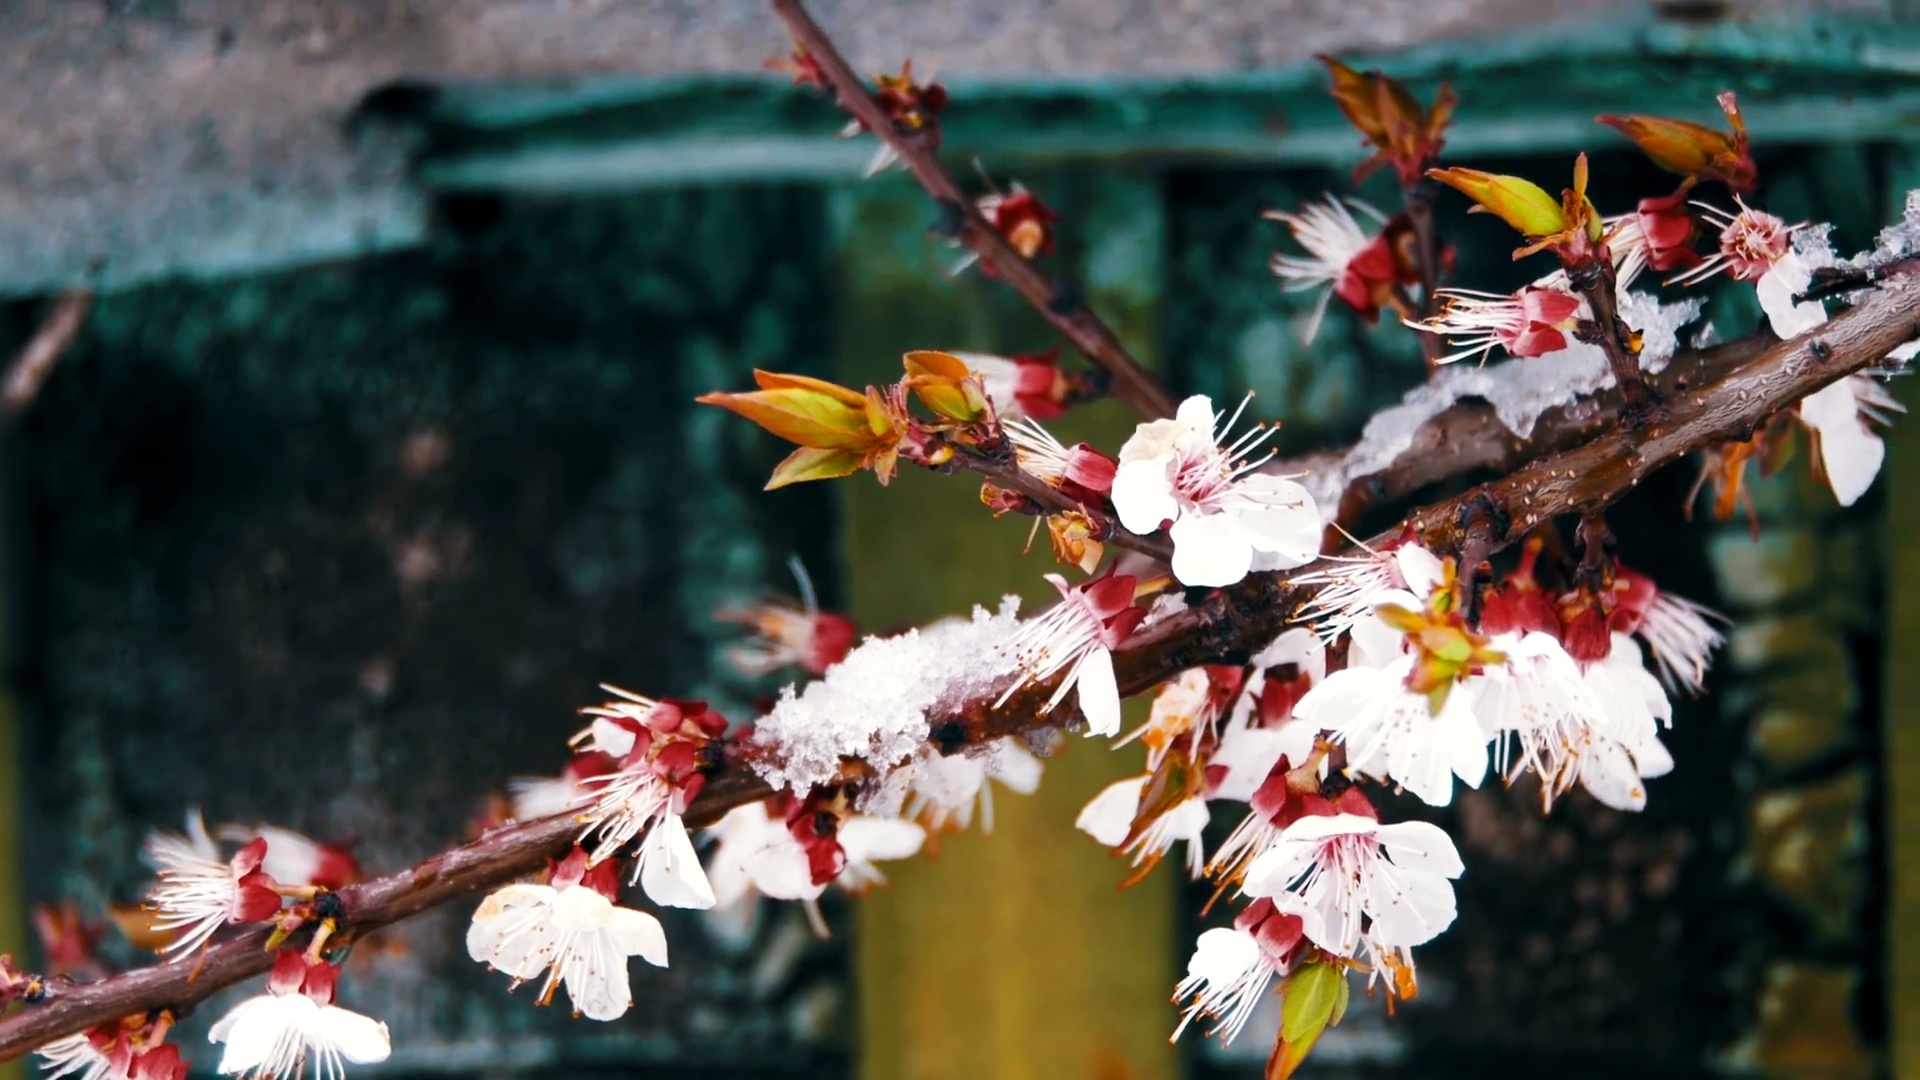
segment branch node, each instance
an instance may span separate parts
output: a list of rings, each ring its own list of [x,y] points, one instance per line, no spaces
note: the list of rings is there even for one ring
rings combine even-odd
[[[1049,312],[1061,318],[1072,317],[1084,307],[1084,298],[1079,286],[1070,280],[1058,279],[1052,283],[1051,292],[1046,305]]]
[[[958,240],[968,223],[968,215],[966,207],[956,200],[941,198],[936,201],[938,216],[930,231],[943,238],[951,240]]]

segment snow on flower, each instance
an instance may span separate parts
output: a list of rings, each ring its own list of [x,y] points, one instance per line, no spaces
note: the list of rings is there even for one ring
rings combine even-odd
[[[631,1005],[628,960],[636,956],[660,968],[668,965],[667,943],[660,923],[651,915],[615,905],[618,885],[609,865],[591,866],[584,850],[577,848],[552,868],[548,884],[513,883],[491,893],[476,910],[465,939],[470,957],[510,976],[516,984],[546,976],[537,1002],[548,1005],[556,989],[564,984],[576,1014],[604,1022],[620,1018]]]
[[[725,732],[726,721],[701,703],[651,699],[606,685],[618,699],[583,711],[594,719],[572,742],[584,751],[609,755],[619,763],[614,770],[582,781],[594,791],[594,800],[578,817],[585,826],[581,839],[598,834],[590,857],[595,864],[611,857],[645,831],[633,874],[651,899],[662,905],[699,908],[711,906],[715,900],[680,819],[705,782],[698,770],[701,749]]]
[[[273,878],[261,867],[270,846],[265,839],[256,838],[227,860],[221,860],[197,810],[188,815],[188,836],[154,833],[147,841],[144,852],[158,874],[146,904],[154,913],[154,928],[178,935],[162,951],[180,957],[199,949],[225,924],[265,921],[280,911],[281,899]]]
[[[1250,896],[1271,898],[1280,912],[1300,916],[1303,937],[1335,957],[1358,958],[1364,951],[1393,974],[1392,985],[1402,997],[1411,986],[1411,962],[1406,950],[1431,940],[1454,922],[1456,910],[1452,884],[1465,868],[1450,838],[1434,824],[1416,821],[1385,824],[1365,815],[1345,814],[1305,816],[1294,822],[1248,869],[1242,892]]]
[[[909,760],[929,738],[928,712],[993,686],[1015,668],[1006,646],[1018,629],[1018,598],[1008,597],[995,614],[976,608],[972,619],[951,619],[894,636],[869,638],[830,671],[800,692],[789,686],[769,714],[759,720],[749,738],[755,771],[777,790],[806,791],[835,780],[845,758],[858,758],[884,770]]]
[[[1215,438],[1225,438],[1240,415],[1238,411],[1223,420],[1206,396],[1196,395],[1183,402],[1174,418],[1143,422],[1121,449],[1111,499],[1123,526],[1141,536],[1167,527],[1175,549],[1171,569],[1183,585],[1226,586],[1241,580],[1252,569],[1282,569],[1302,565],[1318,555],[1323,524],[1309,492],[1294,480],[1255,471],[1259,463],[1242,460],[1274,430],[1259,426],[1234,442],[1218,445]]]
[[[1584,301],[1561,289],[1529,285],[1512,294],[1493,294],[1460,289],[1439,290],[1444,304],[1439,314],[1425,321],[1407,321],[1415,329],[1446,336],[1460,350],[1439,358],[1436,363],[1446,364],[1477,355],[1483,362],[1493,348],[1499,347],[1515,358],[1541,357],[1568,348],[1569,334],[1577,322]]]
[[[1066,673],[1041,711],[1050,713],[1072,689],[1091,735],[1116,735],[1120,725],[1120,700],[1110,652],[1128,638],[1146,613],[1134,604],[1136,579],[1128,575],[1110,575],[1081,585],[1069,585],[1061,575],[1048,574],[1046,578],[1062,596],[1060,602],[1041,615],[1024,623],[1005,648],[1021,675],[995,702],[998,708],[1023,686],[1045,681],[1057,673]]]
[[[1399,286],[1417,281],[1417,276],[1397,255],[1392,245],[1392,226],[1370,237],[1348,208],[1357,209],[1385,226],[1388,221],[1376,210],[1360,201],[1328,199],[1309,203],[1297,213],[1270,211],[1263,216],[1286,224],[1307,255],[1276,254],[1269,266],[1288,292],[1322,289],[1302,338],[1311,344],[1323,319],[1329,298],[1336,297],[1367,319],[1376,319],[1381,307]]]
[[[1273,979],[1289,971],[1302,950],[1303,926],[1300,916],[1278,912],[1270,899],[1260,899],[1239,914],[1232,928],[1213,928],[1202,933],[1175,992],[1176,1001],[1188,999],[1173,1037],[1177,1040],[1191,1022],[1201,1015],[1213,1017],[1216,1023],[1210,1033],[1230,1045],[1264,998]]]
[[[1189,793],[1166,796],[1167,805],[1150,809],[1143,804],[1155,775],[1147,774],[1111,783],[1082,809],[1074,824],[1104,846],[1132,856],[1131,865],[1138,871],[1135,880],[1158,863],[1175,844],[1186,842],[1186,868],[1191,877],[1200,877],[1205,865],[1203,834],[1210,818],[1205,797]],[[1145,811],[1151,815],[1144,825],[1136,823]]]
[[[333,1080],[343,1075],[345,1063],[370,1064],[386,1060],[392,1051],[387,1025],[333,1004],[338,970],[322,960],[310,960],[294,950],[284,948],[278,955],[268,984],[269,992],[240,1002],[211,1027],[209,1041],[226,1045],[217,1069],[225,1075],[244,1074],[252,1080],[295,1080],[311,1060],[316,1077]]]
[[[225,825],[219,829],[221,840],[245,844],[257,838],[267,841],[267,851],[260,868],[277,883],[287,886],[339,889],[359,879],[359,868],[350,851],[342,845],[320,842],[293,830],[266,824],[252,826]]]

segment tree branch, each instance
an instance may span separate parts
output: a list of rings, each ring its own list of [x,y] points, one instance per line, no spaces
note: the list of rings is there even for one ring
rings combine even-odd
[[[1107,325],[1080,300],[1070,285],[1048,278],[1034,264],[1021,256],[978,212],[973,202],[942,164],[922,132],[901,132],[841,55],[829,36],[806,12],[799,0],[771,0],[774,10],[786,22],[797,44],[818,62],[840,106],[891,147],[920,184],[958,224],[954,237],[997,276],[1008,283],[1092,362],[1109,373],[1112,396],[1128,403],[1148,419],[1172,416],[1176,404],[1152,376],[1134,359]]]
[[[1434,484],[1477,471],[1508,472],[1543,454],[1560,452],[1609,431],[1625,398],[1616,386],[1570,404],[1545,411],[1525,438],[1518,436],[1501,420],[1492,404],[1477,398],[1465,398],[1434,415],[1416,429],[1408,446],[1384,467],[1347,479],[1337,508],[1336,521],[1351,530],[1368,510],[1396,502]],[[1662,397],[1684,393],[1721,377],[1778,343],[1770,333],[1764,332],[1704,349],[1681,349],[1651,381]],[[1342,470],[1357,446],[1273,462],[1266,470],[1280,475],[1317,474]]]
[[[1497,551],[1559,515],[1596,513],[1628,493],[1652,472],[1717,442],[1743,437],[1769,417],[1832,382],[1880,363],[1889,351],[1920,336],[1920,281],[1895,278],[1818,330],[1787,342],[1772,344],[1718,379],[1670,397],[1664,419],[1632,432],[1616,425],[1586,444],[1539,459],[1505,478],[1417,511],[1406,521],[1424,543],[1437,550],[1458,551],[1472,535],[1476,553]],[[271,967],[263,929],[253,929],[206,949],[197,960],[163,964],[87,984],[53,985],[44,1001],[0,1021],[0,1061],[13,1059],[49,1041],[100,1023],[162,1007],[183,1008]],[[1255,575],[1146,630],[1115,652],[1116,677],[1122,695],[1137,695],[1199,663],[1243,662],[1280,632],[1315,590],[1280,572]],[[580,826],[565,815],[502,828],[402,872],[341,890],[347,935],[354,937],[530,873],[575,843]],[[940,719],[943,746],[975,745],[1058,721],[1040,710],[1052,692],[1052,682],[1025,686],[997,708],[987,691]],[[738,754],[717,769],[687,816],[690,825],[710,824],[732,808],[766,797],[771,791]]]
[[[84,324],[93,296],[91,290],[79,290],[61,295],[50,306],[40,327],[18,355],[0,383],[0,407],[13,416],[21,415],[33,402],[58,361]]]

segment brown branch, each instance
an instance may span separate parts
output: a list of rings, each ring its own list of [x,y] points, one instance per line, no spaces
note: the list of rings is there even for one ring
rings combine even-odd
[[[1373,473],[1348,478],[1335,517],[1343,527],[1354,528],[1369,509],[1392,504],[1434,484],[1475,472],[1508,472],[1543,454],[1558,452],[1595,438],[1611,428],[1624,398],[1617,386],[1542,413],[1525,439],[1513,433],[1499,417],[1493,405],[1479,398],[1466,398],[1437,413],[1417,428],[1410,443],[1392,462]],[[1769,333],[1762,333],[1703,349],[1681,349],[1651,382],[1662,397],[1679,394],[1721,377],[1778,343]],[[1315,453],[1274,463],[1267,470],[1281,475],[1312,474],[1339,469],[1353,448]]]
[[[1007,282],[1093,363],[1106,371],[1111,381],[1110,392],[1148,418],[1172,417],[1176,404],[1152,376],[1135,360],[1108,326],[1082,302],[1070,285],[1050,279],[1020,253],[978,213],[973,201],[940,162],[924,133],[900,131],[848,64],[824,30],[807,14],[799,0],[771,0],[774,10],[786,22],[796,43],[818,62],[840,106],[890,147],[945,213],[958,221],[954,237],[999,278]]]
[[[1632,431],[1616,425],[1586,444],[1539,459],[1505,478],[1418,511],[1406,523],[1435,550],[1459,551],[1471,541],[1475,556],[1492,553],[1559,515],[1596,513],[1625,495],[1652,472],[1716,442],[1743,437],[1775,413],[1842,377],[1879,364],[1896,346],[1920,336],[1920,281],[1904,277],[1889,283],[1815,332],[1769,347],[1719,379],[1671,396],[1664,418]],[[0,1021],[0,1061],[10,1060],[65,1034],[155,1008],[188,1006],[271,967],[258,928],[206,949],[197,962],[168,963],[88,984],[53,986],[44,1001]],[[1256,574],[1139,634],[1115,653],[1115,670],[1121,693],[1134,696],[1198,664],[1243,661],[1273,638],[1314,591],[1283,573]],[[527,874],[574,843],[579,826],[564,816],[503,828],[402,872],[342,890],[347,935],[359,935]],[[1056,721],[1041,711],[1053,684],[1025,686],[996,708],[991,690],[955,709],[937,723],[943,747],[974,745]],[[710,824],[730,809],[771,794],[745,761],[735,758],[718,768],[687,816],[690,824]]]
[[[1632,427],[1657,419],[1659,402],[1642,378],[1637,353],[1626,344],[1633,333],[1618,313],[1616,279],[1611,260],[1603,255],[1589,266],[1568,272],[1577,294],[1588,301],[1594,316],[1593,333],[1581,335],[1583,339],[1600,346],[1606,356],[1623,398],[1618,414],[1622,422]]]
[[[1405,211],[1414,233],[1416,260],[1421,296],[1415,321],[1426,322],[1439,313],[1440,252],[1434,217],[1434,206],[1438,188],[1437,183],[1424,177],[1403,189]],[[1415,329],[1415,334],[1421,346],[1430,377],[1439,367],[1439,360],[1444,352],[1444,342],[1439,334]]]
[[[10,415],[18,416],[31,406],[55,366],[83,325],[93,298],[91,290],[79,290],[64,294],[52,302],[39,328],[16,358],[0,384],[0,408]]]

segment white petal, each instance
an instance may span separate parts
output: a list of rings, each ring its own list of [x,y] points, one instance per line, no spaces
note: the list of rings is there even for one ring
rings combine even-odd
[[[587,933],[598,932],[608,924],[616,907],[612,901],[594,889],[583,885],[574,885],[558,890],[552,907],[551,924],[558,930],[568,933]]]
[[[1075,684],[1079,706],[1088,723],[1087,736],[1113,736],[1119,732],[1121,723],[1120,698],[1110,653],[1105,647],[1095,646],[1083,658],[1076,671]]]
[[[761,893],[772,898],[788,900],[809,900],[819,897],[826,887],[812,882],[810,863],[805,852],[789,835],[773,839],[745,859],[744,864],[750,878]]]
[[[1169,458],[1149,458],[1136,461],[1122,461],[1117,468],[1110,494],[1116,513],[1124,527],[1137,534],[1149,534],[1158,530],[1164,522],[1179,518],[1180,512],[1169,475],[1172,463]]]
[[[1456,915],[1456,904],[1453,887],[1445,878],[1433,874],[1403,871],[1376,862],[1373,872],[1367,875],[1364,899],[1365,910],[1372,919],[1370,935],[1384,946],[1412,947],[1431,940],[1451,925]]]
[[[1044,767],[1042,761],[1012,737],[999,739],[990,746],[988,773],[1010,790],[1019,794],[1031,794],[1038,789]]]
[[[668,966],[668,947],[663,928],[658,919],[647,913],[618,907],[602,933],[609,945],[623,956],[638,956],[650,964],[663,968]]]
[[[1205,979],[1210,986],[1223,987],[1232,984],[1254,966],[1260,959],[1260,946],[1252,934],[1233,928],[1212,928],[1200,934],[1186,968],[1187,977]]]
[[[910,821],[869,815],[855,815],[840,825],[837,837],[850,863],[897,860],[911,857],[919,852],[926,836],[924,827]]]
[[[1309,492],[1295,481],[1265,474],[1251,474],[1233,484],[1233,502],[1246,504],[1230,511],[1243,528],[1252,547],[1279,555],[1284,568],[1305,564],[1319,554],[1323,538],[1324,524]]]
[[[616,758],[624,758],[633,748],[637,740],[634,732],[606,717],[596,717],[591,724],[591,748]]]
[[[1756,293],[1776,337],[1786,340],[1824,324],[1828,319],[1825,310],[1820,301],[1794,302],[1794,296],[1806,289],[1812,279],[1810,273],[1798,256],[1790,252],[1774,264],[1756,283]]]
[[[606,1022],[621,1018],[631,1006],[631,995],[627,960],[608,945],[601,947],[586,944],[567,955],[562,974],[571,1003],[579,1014],[589,1019]]]
[[[1578,782],[1601,803],[1618,810],[1638,811],[1644,808],[1646,801],[1645,786],[1631,757],[1619,742],[1600,737],[1582,754]]]
[[[1375,836],[1390,860],[1398,867],[1454,878],[1464,872],[1464,865],[1454,843],[1444,830],[1429,822],[1407,821],[1377,826]]]
[[[1246,576],[1251,567],[1253,549],[1244,532],[1230,514],[1190,514],[1181,515],[1168,532],[1175,548],[1171,567],[1176,578],[1186,586],[1217,587],[1235,584]]]
[[[1125,842],[1139,808],[1139,800],[1148,776],[1139,776],[1116,782],[1105,788],[1081,810],[1075,821],[1075,827],[1087,833],[1104,846],[1114,848]]]
[[[288,998],[269,994],[246,999],[223,1015],[209,1031],[209,1042],[225,1044],[218,1067],[220,1073],[244,1072],[264,1064],[290,1022],[289,1010],[281,1005]]]
[[[1820,448],[1823,470],[1840,506],[1851,506],[1861,498],[1870,487],[1884,463],[1885,451],[1884,441],[1856,416],[1854,422],[1821,431]]]
[[[1284,730],[1304,731],[1309,746],[1317,731],[1310,723],[1295,721],[1274,729],[1232,728],[1223,735],[1209,765],[1226,766],[1226,774],[1215,787],[1211,797],[1245,802],[1249,800],[1288,749],[1297,749],[1301,741]]]
[[[1251,667],[1262,670],[1291,663],[1316,682],[1325,677],[1326,655],[1325,646],[1316,634],[1306,627],[1293,627],[1283,632],[1270,644],[1252,657],[1249,663]]]
[[[557,932],[551,927],[551,912],[555,891],[544,885],[510,884],[489,895],[476,911],[466,937],[470,957],[477,962],[487,964],[517,979],[531,979],[549,967],[557,950]]]
[[[390,1036],[386,1025],[361,1014],[336,1006],[324,1006],[309,1021],[308,1031],[313,1042],[333,1047],[348,1061],[359,1064],[377,1063],[387,1059],[391,1052]]]
[[[642,843],[639,855],[642,887],[648,897],[662,906],[702,909],[714,907],[716,895],[703,870],[680,816],[669,811],[661,816]]]
[[[1207,395],[1193,395],[1182,401],[1176,412],[1175,420],[1189,430],[1204,433],[1211,437],[1216,413]]]
[[[1444,579],[1444,564],[1438,556],[1418,544],[1409,543],[1395,549],[1392,554],[1395,565],[1401,576],[1406,581],[1409,591],[1417,597],[1423,599]]]

